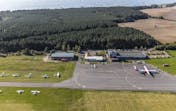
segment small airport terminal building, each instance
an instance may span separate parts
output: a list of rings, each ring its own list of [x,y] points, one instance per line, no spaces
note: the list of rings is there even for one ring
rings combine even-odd
[[[138,51],[119,51],[113,50],[109,50],[107,51],[107,55],[111,60],[112,61],[117,61],[132,60],[141,60],[148,59],[148,56],[142,52]]]
[[[89,56],[88,52],[87,54],[86,52],[84,59],[86,60],[84,61],[93,62],[105,62],[107,60],[102,56]]]

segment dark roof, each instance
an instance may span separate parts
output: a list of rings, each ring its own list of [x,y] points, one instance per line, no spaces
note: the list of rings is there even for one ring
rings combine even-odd
[[[51,57],[56,58],[60,58],[58,57],[63,58],[61,57],[68,58],[73,58],[74,57],[74,53],[66,52],[56,52],[54,53],[53,54],[52,52]]]
[[[141,52],[118,52],[119,54],[120,55],[116,57],[120,57],[133,58],[146,58],[147,56]]]
[[[121,58],[146,58],[147,56],[143,53],[139,51],[133,52],[135,51],[117,51],[113,50],[115,51],[108,51],[108,55],[109,53],[110,57]]]

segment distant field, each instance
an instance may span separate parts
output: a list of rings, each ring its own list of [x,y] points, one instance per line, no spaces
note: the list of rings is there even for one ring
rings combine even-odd
[[[176,22],[172,21],[163,20],[157,19],[146,19],[144,20],[137,20],[136,22],[124,23],[118,24],[122,27],[132,27],[143,31],[148,34],[149,34],[155,38],[157,40],[163,43],[171,43],[176,42]]]
[[[10,75],[7,77],[0,77],[0,81],[5,81],[22,82],[57,82],[62,81],[71,77],[74,69],[75,64],[74,62],[62,63],[64,62],[58,63],[49,63],[43,62],[43,56],[10,56],[6,58],[0,58],[0,73],[5,73]],[[52,77],[58,72],[63,76],[60,78],[56,78]],[[43,76],[44,74],[48,74],[50,78],[46,79],[42,78],[42,74]],[[15,77],[17,78],[10,76],[13,74],[19,74],[23,77]],[[28,73],[33,73],[32,78],[28,78],[24,76],[30,74]]]
[[[172,57],[173,58],[159,59],[151,59],[146,61],[146,62],[155,66],[162,70],[167,72],[173,75],[176,75],[176,51],[168,51],[168,52]],[[163,67],[163,64],[168,64],[171,66],[169,67]]]
[[[154,17],[158,17],[162,16],[166,19],[172,20],[176,20],[176,7],[167,7],[169,8],[164,8],[150,9],[141,10],[141,11],[150,15]]]
[[[165,93],[156,93],[134,92],[128,92],[122,91],[118,92],[114,91],[87,91],[81,90],[61,89],[39,88],[37,89],[41,91],[41,94],[34,96],[29,92],[35,89],[31,88],[23,88],[25,90],[25,94],[19,95],[15,91],[22,88],[0,88],[3,92],[0,96],[0,111],[176,111],[176,96],[175,94]]]
[[[155,17],[159,17],[162,16],[166,19],[168,19],[168,20],[152,19],[139,20],[135,22],[129,23],[125,23],[119,24],[120,26],[125,27],[132,27],[143,31],[149,34],[155,38],[157,40],[158,40],[163,43],[171,43],[176,42],[176,20],[176,7],[170,7],[168,8],[162,8],[154,9],[150,9],[140,10],[145,13],[146,13],[151,16]],[[173,20],[175,21],[167,21],[169,20]]]

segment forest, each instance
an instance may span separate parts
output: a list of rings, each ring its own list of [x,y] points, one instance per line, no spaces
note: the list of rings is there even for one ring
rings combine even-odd
[[[160,44],[150,36],[141,31],[130,28],[124,28],[118,27],[117,23],[126,22],[132,22],[139,19],[147,19],[149,16],[145,14],[134,8],[126,7],[111,7],[107,8],[103,7],[96,8],[86,8],[64,9],[52,9],[30,10],[6,11],[0,11],[0,52],[15,52],[20,51],[25,49],[41,51],[48,50],[58,50],[75,49],[79,48],[84,49],[106,49],[110,48],[131,49],[135,47],[144,47],[148,48]]]

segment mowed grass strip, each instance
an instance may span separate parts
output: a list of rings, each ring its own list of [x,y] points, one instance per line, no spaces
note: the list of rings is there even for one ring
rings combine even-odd
[[[83,92],[81,91],[65,89],[59,89],[41,88],[1,88],[2,92],[3,91],[0,95],[0,106],[4,106],[2,107],[0,107],[0,111],[19,111],[21,110],[17,108],[21,108],[25,110],[22,111],[80,111],[81,109],[81,104],[80,104],[76,104],[82,101],[81,100]],[[40,94],[36,95],[32,95],[31,90],[39,90],[40,92]],[[18,89],[22,89],[26,91],[22,94],[21,95],[17,94],[16,90],[20,90]],[[8,107],[5,107],[9,105],[12,105]]]
[[[168,74],[176,75],[176,51],[167,51],[172,57],[171,58],[167,58],[163,59],[164,58],[160,59],[152,59],[145,61],[150,64],[151,64],[164,71],[170,73]],[[163,64],[168,64],[171,66],[167,67],[163,67]]]
[[[21,110],[17,108],[26,109],[22,111],[176,111],[176,94],[166,93],[141,92],[115,91],[90,91],[82,90],[62,89],[40,88],[37,89],[41,91],[41,94],[35,96],[30,93],[30,90],[34,90],[34,88],[21,88],[25,90],[24,94],[20,95],[18,95],[15,91],[18,89],[22,89],[20,88],[2,88],[0,89],[4,91],[3,92],[0,96],[0,106],[0,111],[19,111]],[[7,107],[5,107],[9,105],[11,106]]]
[[[0,77],[0,81],[4,81],[23,82],[57,82],[65,80],[71,77],[72,77],[73,71],[75,67],[75,63],[74,62],[70,62],[64,63],[65,62],[55,63],[48,63],[43,61],[43,57],[45,56],[9,56],[5,58],[0,58],[0,73],[10,74],[9,75],[8,77]],[[61,76],[61,78],[58,78],[54,77],[54,74],[58,73],[56,72],[60,72]],[[48,74],[50,78],[46,79],[42,78],[42,74],[43,76],[44,74]],[[13,74],[19,74],[22,76],[20,77],[15,77],[17,78],[10,76]],[[28,73],[32,73],[32,78],[28,78],[24,76],[30,74]]]

